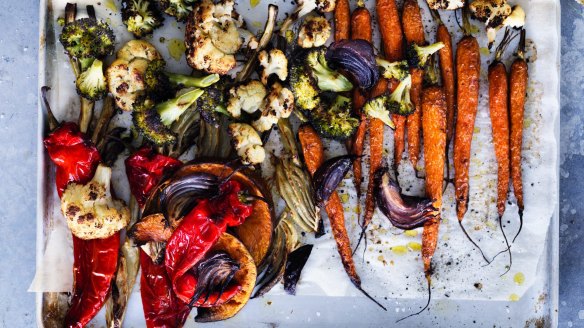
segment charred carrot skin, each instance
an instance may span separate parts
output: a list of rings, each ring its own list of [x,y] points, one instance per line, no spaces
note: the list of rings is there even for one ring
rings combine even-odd
[[[521,158],[521,152],[523,136],[523,130],[524,110],[528,78],[528,66],[524,59],[518,58],[512,64],[510,70],[510,82],[509,86],[510,90],[510,117],[511,127],[510,142],[511,164],[511,177],[514,192],[521,215],[524,209],[522,179]]]
[[[424,147],[424,152],[426,175],[426,193],[428,197],[434,200],[434,206],[440,210],[442,203],[442,198],[444,171],[446,156],[443,150],[446,145],[447,133],[447,105],[444,90],[437,86],[431,86],[423,90],[422,102],[421,106],[422,112],[422,125],[424,145],[429,145]],[[422,241],[422,255],[425,273],[429,274],[431,270],[431,261],[437,246],[440,217],[439,215],[426,223],[423,228]]]
[[[408,116],[406,120],[408,151],[410,162],[417,171],[417,167],[420,151],[420,145],[422,116],[421,105],[423,74],[423,70],[413,68],[409,70],[412,77],[412,84],[410,93],[410,97],[414,106],[415,110],[412,114]],[[416,0],[406,0],[403,5],[402,20],[403,31],[407,43],[414,43],[422,46],[425,42],[424,28],[420,8]]]
[[[390,61],[395,61],[401,59],[403,55],[403,34],[397,5],[395,0],[376,0],[376,11],[378,18],[378,23],[382,41],[382,46],[385,58]]]
[[[454,141],[454,162],[455,176],[454,180],[456,201],[457,217],[461,222],[467,210],[469,197],[469,171],[472,139],[474,130],[474,125],[477,112],[479,93],[480,57],[478,41],[472,36],[466,36],[458,43],[456,53],[457,95],[457,107],[458,113],[456,123]]]
[[[324,206],[330,221],[331,228],[344,268],[353,284],[360,287],[361,281],[356,271],[355,264],[352,257],[352,252],[348,235],[345,225],[344,211],[340,197],[335,191]],[[314,129],[308,125],[302,125],[298,131],[298,136],[307,168],[310,174],[313,175],[323,162],[324,158],[324,149],[320,137]]]
[[[456,89],[454,69],[453,50],[451,36],[447,28],[444,24],[440,24],[437,29],[436,41],[444,43],[444,47],[438,51],[441,75],[441,79],[446,99],[447,107],[447,143],[449,143],[454,133],[454,121],[456,109]]]
[[[509,127],[508,96],[508,84],[506,66],[502,63],[497,61],[490,65],[488,73],[489,89],[489,105],[492,128],[493,141],[498,168],[497,195],[497,209],[499,217],[503,215],[509,189],[510,172]]]
[[[362,223],[362,227],[366,227],[370,222],[373,216],[375,208],[375,202],[373,193],[374,187],[374,174],[378,170],[382,163],[383,146],[384,128],[384,123],[378,119],[371,119],[369,124],[370,150],[370,157],[369,180],[365,204],[365,211]],[[387,79],[380,79],[371,92],[371,97],[375,97],[381,95],[387,91],[390,84]]]
[[[360,124],[352,140],[350,150],[352,154],[359,156],[363,155],[363,150],[368,123],[367,118],[361,113],[361,109],[366,101],[366,96],[361,90],[355,89],[353,92],[353,107],[355,112],[361,119]],[[352,12],[350,25],[351,27],[351,39],[362,39],[371,42],[372,40],[371,16],[369,11],[363,7],[358,7]],[[362,173],[362,162],[360,157],[353,161],[354,182],[357,193],[357,199],[360,200],[361,193]]]
[[[334,24],[335,29],[334,36],[334,40],[337,41],[349,39],[350,35],[350,9],[349,0],[337,0],[334,11]]]

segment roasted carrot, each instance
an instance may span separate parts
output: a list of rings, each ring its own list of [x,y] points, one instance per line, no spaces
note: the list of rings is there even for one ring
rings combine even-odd
[[[502,223],[502,217],[504,213],[509,189],[510,171],[509,119],[508,102],[508,82],[506,66],[501,62],[501,58],[507,46],[512,39],[509,30],[507,29],[504,37],[497,49],[495,59],[488,69],[489,95],[489,105],[492,128],[493,141],[497,166],[497,204],[498,222],[508,248],[498,254],[508,251],[509,255],[509,265],[503,275],[507,273],[511,268],[512,262],[512,256],[510,248]]]
[[[365,204],[365,212],[361,226],[365,229],[370,222],[373,216],[375,208],[375,204],[373,192],[374,182],[374,175],[377,170],[382,164],[383,145],[384,123],[378,119],[371,119],[369,124],[370,150],[370,156],[369,179]],[[375,86],[371,92],[371,97],[375,97],[387,92],[389,84],[387,79],[380,79],[376,86]]]
[[[334,29],[335,27],[334,35],[334,40],[338,41],[350,38],[350,9],[349,0],[337,0],[334,11]]]
[[[497,165],[497,211],[500,218],[504,214],[509,186],[510,173],[509,126],[508,97],[508,88],[507,71],[505,65],[500,61],[499,50],[495,60],[488,68],[489,93],[489,105],[492,128],[493,141]]]
[[[351,281],[362,293],[384,309],[384,307],[364,291],[361,287],[361,279],[357,273],[351,250],[350,241],[345,225],[344,211],[341,200],[337,193],[334,191],[325,205],[325,210],[330,220],[331,228],[343,266]],[[306,166],[312,176],[324,161],[324,150],[320,136],[317,133],[310,125],[302,125],[298,131],[298,136]]]
[[[446,155],[443,150],[446,145],[446,126],[447,106],[443,89],[436,84],[424,89],[422,93],[421,109],[422,113],[422,124],[424,147],[424,153],[426,174],[425,178],[426,186],[426,196],[433,200],[433,205],[438,211],[435,217],[425,223],[423,228],[422,241],[422,256],[428,288],[428,299],[426,305],[419,311],[402,318],[398,322],[421,313],[428,308],[431,300],[431,277],[432,271],[431,262],[437,246],[440,221],[440,212],[442,201],[444,170]]]
[[[350,150],[352,154],[359,156],[363,155],[363,150],[368,123],[367,118],[361,113],[361,109],[366,101],[366,97],[361,90],[355,89],[353,92],[353,107],[355,111],[355,114],[361,118],[360,124],[354,136],[351,141],[351,145]],[[351,39],[362,39],[371,42],[372,40],[371,16],[369,11],[364,7],[362,2],[358,2],[359,7],[355,9],[351,15],[351,20],[350,24],[351,28]],[[360,209],[360,203],[362,176],[362,162],[360,157],[355,159],[353,163],[354,181],[358,203],[357,208]]]
[[[423,90],[422,103],[422,122],[424,146],[424,152],[426,176],[425,180],[427,197],[434,200],[434,204],[435,208],[440,209],[442,204],[442,198],[445,158],[445,153],[443,150],[446,145],[446,137],[447,105],[443,89],[437,86],[431,86]],[[440,218],[439,216],[427,222],[424,226],[422,240],[422,255],[424,266],[424,270],[428,276],[431,271],[431,261],[437,245]]]
[[[471,150],[471,144],[474,130],[474,126],[478,104],[479,91],[480,57],[479,46],[477,40],[470,35],[465,35],[458,44],[456,52],[457,86],[457,102],[458,114],[456,124],[456,131],[454,145],[455,190],[457,214],[458,220],[461,222],[466,212],[469,198],[469,170]]]
[[[451,36],[447,28],[440,19],[438,12],[434,10],[431,10],[433,16],[438,23],[438,26],[436,34],[436,41],[444,43],[444,47],[438,51],[442,86],[445,94],[447,106],[447,147],[450,142],[454,133],[454,121],[456,109],[456,90],[452,41]]]
[[[411,68],[410,73],[412,77],[412,84],[410,92],[410,97],[415,109],[413,113],[407,117],[406,121],[407,131],[407,139],[409,159],[416,171],[418,171],[417,167],[420,151],[420,138],[422,118],[421,104],[423,75],[423,70],[416,68]],[[405,0],[402,13],[402,23],[404,35],[407,43],[414,43],[422,46],[425,42],[424,28],[420,8],[416,0]]]
[[[403,38],[403,33],[397,5],[395,0],[376,0],[376,11],[378,19],[378,24],[382,40],[382,47],[385,58],[390,61],[402,60],[404,51]],[[405,147],[405,117],[393,114],[392,119],[395,125],[394,134],[394,167],[396,171]]]
[[[523,212],[524,208],[522,180],[521,157],[521,152],[523,137],[523,129],[524,111],[528,78],[528,66],[524,57],[525,49],[525,30],[522,29],[518,49],[518,57],[512,64],[510,70],[510,82],[509,86],[510,92],[510,126],[511,130],[510,139],[511,167],[511,178],[515,196],[517,200],[517,204],[519,209],[520,227],[513,240],[513,243],[521,231],[523,223]]]
[[[463,10],[464,36],[457,44],[456,55],[457,95],[457,115],[454,139],[454,154],[453,158],[455,174],[454,179],[457,215],[459,224],[462,230],[471,243],[478,248],[486,262],[490,263],[476,242],[473,241],[464,228],[462,221],[467,210],[469,198],[469,171],[471,151],[471,146],[478,103],[479,95],[480,61],[480,55],[478,41],[470,34],[470,25],[468,7],[468,3]]]
[[[382,47],[384,54],[386,60],[393,61],[400,60],[403,56],[403,34],[397,5],[395,0],[376,0],[376,11],[378,18],[378,23],[382,41]]]

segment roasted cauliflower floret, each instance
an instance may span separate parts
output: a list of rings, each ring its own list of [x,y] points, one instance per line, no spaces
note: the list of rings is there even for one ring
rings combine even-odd
[[[185,35],[185,39],[187,50],[187,62],[191,67],[211,73],[225,74],[236,66],[235,54],[243,45],[245,36],[240,35],[240,32],[243,27],[243,20],[235,10],[233,0],[224,0],[216,4],[211,0],[203,0],[194,8],[193,13],[188,19]]]
[[[72,183],[67,186],[61,199],[61,209],[73,234],[77,237],[83,239],[100,239],[109,237],[118,231],[126,227],[130,220],[130,211],[123,201],[114,199],[111,193],[110,185],[111,179],[111,168],[100,164],[97,169],[93,178],[90,182],[84,185]]]
[[[158,51],[153,45],[146,41],[140,40],[131,40],[124,45],[116,54],[117,59],[121,59],[123,60],[130,61],[135,58],[142,58],[150,61],[158,59],[162,59],[162,57]]]
[[[294,97],[292,92],[288,89],[282,87],[279,83],[275,83],[266,98],[265,98],[261,109],[262,113],[259,119],[252,122],[253,127],[260,132],[268,131],[273,125],[277,123],[280,118],[288,118],[291,114],[294,108]]]
[[[273,49],[268,52],[264,50],[259,53],[258,56],[259,63],[261,67],[261,80],[264,85],[267,85],[269,76],[273,74],[277,75],[281,81],[285,81],[288,75],[288,61],[286,56],[282,50],[278,49]]]
[[[231,88],[229,92],[230,97],[227,106],[227,111],[235,118],[240,118],[242,110],[248,113],[252,113],[258,110],[262,105],[263,101],[267,94],[267,90],[261,82],[257,80],[252,80],[247,83]]]
[[[324,45],[330,36],[331,32],[331,26],[327,19],[321,16],[312,16],[305,19],[302,24],[299,32],[298,39],[298,45],[303,48],[307,48],[318,47]]]
[[[519,5],[515,5],[512,10],[511,14],[503,21],[503,26],[508,26],[514,28],[519,28],[524,26],[525,24],[525,15],[526,17],[524,10]]]
[[[463,7],[466,1],[462,0],[427,0],[428,5],[431,9],[440,10],[438,9],[445,10],[455,10]]]
[[[134,103],[145,93],[146,85],[144,79],[144,74],[148,66],[148,60],[141,58],[135,58],[130,61],[123,59],[117,59],[107,69],[106,73],[108,84],[108,88],[110,92],[114,97],[117,106],[125,111],[129,111],[133,110]]]
[[[507,26],[518,28],[523,26],[525,21],[525,14],[523,10],[520,6],[516,6],[513,8],[504,0],[475,0],[470,5],[470,9],[472,14],[476,19],[485,23],[489,48],[491,47],[495,40],[497,31],[502,27]]]
[[[243,123],[233,123],[229,125],[229,133],[232,138],[232,143],[243,164],[258,164],[263,162],[265,158],[265,151],[260,137],[256,130],[250,125]]]
[[[124,45],[117,53],[117,58],[108,68],[106,72],[109,92],[113,95],[117,106],[123,110],[127,111],[131,111],[137,99],[141,97],[145,94],[146,86],[144,79],[144,75],[151,61],[158,60],[162,60],[162,57],[155,47],[146,41],[140,40],[131,40]]]

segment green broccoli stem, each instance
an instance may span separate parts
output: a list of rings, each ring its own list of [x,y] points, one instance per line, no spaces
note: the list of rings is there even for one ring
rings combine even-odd
[[[165,75],[169,77],[170,82],[177,85],[181,85],[185,87],[192,87],[203,88],[208,87],[220,80],[220,76],[217,74],[212,74],[200,77],[196,77],[185,75],[165,72]]]
[[[80,97],[81,106],[78,124],[81,132],[86,133],[88,133],[89,127],[90,124],[92,119],[94,106],[94,102],[83,97]]]
[[[157,111],[160,116],[161,120],[165,126],[169,126],[182,115],[182,113],[194,103],[204,92],[202,89],[193,89],[173,99],[166,101],[155,106],[155,110]]]
[[[259,52],[263,50],[269,43],[271,39],[276,25],[276,21],[278,12],[278,6],[270,4],[268,8],[268,18],[264,27],[264,31],[262,36],[260,39],[257,47],[250,57],[246,63],[244,67],[238,74],[235,79],[235,82],[242,82],[248,79],[257,64],[257,59]]]
[[[115,112],[114,100],[112,96],[107,96],[104,100],[102,110],[99,118],[93,131],[91,139],[93,144],[102,146],[106,144],[102,142],[102,141],[108,129],[109,123]],[[102,149],[98,146],[98,150],[101,152]]]

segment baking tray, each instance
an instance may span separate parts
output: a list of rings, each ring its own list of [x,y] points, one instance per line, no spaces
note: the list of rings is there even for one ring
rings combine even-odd
[[[452,298],[442,295],[434,296],[429,311],[395,325],[405,327],[426,327],[430,326],[453,327],[475,326],[480,327],[556,327],[558,322],[558,243],[559,233],[558,184],[559,114],[556,119],[545,126],[555,132],[555,144],[549,145],[555,154],[555,183],[549,186],[555,204],[545,240],[544,251],[538,262],[535,280],[519,301],[513,302],[505,300]],[[295,326],[336,327],[342,326],[375,327],[393,324],[396,320],[420,308],[426,301],[422,298],[389,297],[382,301],[388,308],[388,312],[380,311],[363,297],[337,297],[313,295],[299,295],[294,297],[271,293],[259,299],[251,300],[237,316],[226,321],[204,325],[228,327]],[[58,41],[56,18],[61,15],[66,1],[58,0],[40,0],[39,86],[50,85],[53,89],[51,96],[51,105],[58,119],[74,119],[78,99],[74,96],[73,79],[68,62]],[[59,213],[54,193],[54,170],[41,142],[46,132],[46,116],[39,102],[38,136],[37,229],[37,276],[46,269],[43,254],[49,245],[48,234],[59,221],[54,219]],[[544,59],[546,64],[556,68],[548,78],[549,86],[545,92],[553,97],[545,105],[559,113],[559,78],[560,7],[559,2],[548,0],[527,1],[523,0],[516,3],[522,4],[529,14],[535,12],[547,18],[545,24],[534,24],[528,26],[530,33],[540,33],[552,46],[547,48],[545,53],[538,53],[539,65]],[[119,15],[111,13],[112,9],[120,6],[118,1],[107,0],[96,2],[86,0],[77,2],[81,12],[85,4],[95,4],[98,16],[120,26]],[[131,298],[125,322],[126,327],[143,327],[144,320],[137,286]],[[167,59],[169,49],[160,43],[160,36],[164,35],[167,43],[171,38],[180,38],[182,33],[172,19],[167,17],[164,28],[156,33],[152,41]],[[258,21],[253,21],[254,13],[265,13],[269,1],[263,0],[252,10],[247,1],[238,3],[238,9],[248,21],[251,30],[263,27],[262,16],[258,16]],[[62,294],[54,292],[38,292],[36,296],[37,324],[43,326],[43,315],[49,300]],[[169,60],[170,69],[184,72],[187,67],[183,57],[180,61]],[[292,10],[294,2],[281,2],[279,18]],[[90,325],[96,327],[104,327],[103,310]],[[128,39],[130,35],[116,32],[118,48]],[[117,190],[125,188],[123,178],[113,182]],[[420,0],[427,26],[429,21],[429,13]],[[194,321],[190,317],[184,327],[194,326]],[[372,1],[368,1],[368,8],[372,6]],[[392,269],[396,275],[400,270]],[[458,40],[455,33],[454,42]],[[65,266],[61,270],[69,269]]]

